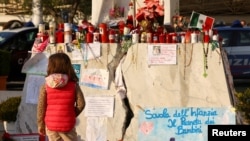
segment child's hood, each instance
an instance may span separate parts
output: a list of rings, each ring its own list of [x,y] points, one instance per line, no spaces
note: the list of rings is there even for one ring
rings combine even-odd
[[[62,74],[56,73],[54,74],[52,74],[46,77],[45,80],[46,83],[49,87],[54,88],[60,88],[65,86],[68,82],[68,76],[66,74]]]

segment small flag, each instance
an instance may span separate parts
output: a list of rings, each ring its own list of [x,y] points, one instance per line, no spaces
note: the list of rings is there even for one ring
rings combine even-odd
[[[213,28],[214,18],[198,13],[193,11],[190,19],[189,28],[196,28],[203,29],[201,28],[211,29]]]

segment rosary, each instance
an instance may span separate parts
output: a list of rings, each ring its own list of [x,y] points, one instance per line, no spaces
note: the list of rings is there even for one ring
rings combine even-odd
[[[207,59],[208,55],[208,51],[209,45],[208,47],[209,43],[208,42],[206,49],[204,46],[204,42],[203,44],[203,51],[204,65],[204,71],[203,76],[206,77],[208,76],[206,75],[208,75],[206,71],[208,68],[208,64],[207,61],[208,63]]]

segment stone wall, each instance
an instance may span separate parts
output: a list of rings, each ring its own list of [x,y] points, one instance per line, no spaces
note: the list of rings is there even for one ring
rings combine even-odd
[[[86,138],[96,133],[103,137],[107,136],[107,140],[112,141],[116,141],[123,138],[124,134],[124,141],[134,141],[138,140],[137,134],[139,133],[138,124],[139,112],[148,107],[154,108],[165,107],[177,107],[181,108],[190,107],[232,107],[233,99],[231,91],[229,87],[228,80],[230,74],[226,73],[225,68],[226,63],[222,60],[222,55],[219,49],[212,51],[211,46],[204,45],[200,43],[195,44],[179,44],[177,47],[177,64],[171,65],[148,65],[148,52],[147,48],[148,44],[134,44],[129,50],[122,65],[122,71],[127,91],[127,98],[134,115],[126,131],[123,128],[127,118],[127,110],[126,105],[124,108],[124,101],[118,93],[114,81],[110,81],[110,86],[108,90],[97,89],[85,86],[81,86],[85,97],[90,96],[110,96],[115,98],[114,117],[85,117],[84,112],[79,116],[76,125],[79,136],[79,141],[87,140]],[[22,100],[19,110],[17,125],[18,131],[21,133],[37,133],[36,114],[36,104],[27,104],[25,100],[26,99],[27,87],[28,82],[26,79],[23,91]],[[117,44],[101,44],[101,53],[100,62],[97,60],[88,60],[87,68],[107,69],[107,65],[112,61],[117,52]],[[207,64],[208,68],[204,70],[204,60],[203,48],[209,48],[207,56]],[[208,77],[203,77],[205,72]],[[84,61],[80,61],[84,65]]]

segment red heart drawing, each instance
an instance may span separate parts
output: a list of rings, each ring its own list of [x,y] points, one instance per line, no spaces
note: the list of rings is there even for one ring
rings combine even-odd
[[[144,121],[146,122],[142,122],[140,126],[140,128],[141,132],[148,135],[148,133],[149,135],[152,130],[153,130],[154,124],[151,122]]]

